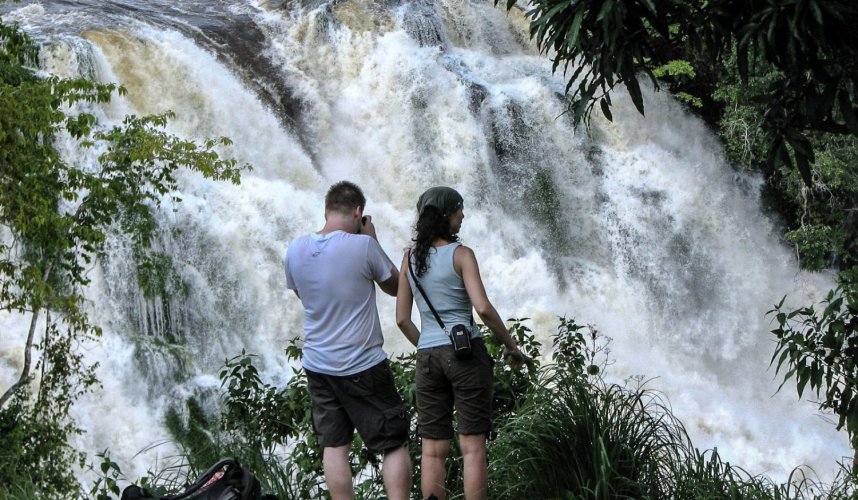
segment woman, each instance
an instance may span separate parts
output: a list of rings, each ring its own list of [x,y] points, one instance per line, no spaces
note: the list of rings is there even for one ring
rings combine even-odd
[[[417,348],[416,377],[418,432],[422,439],[421,460],[421,486],[423,497],[445,499],[445,463],[453,436],[452,413],[455,405],[460,446],[464,461],[464,489],[467,500],[487,498],[486,438],[491,429],[491,411],[493,379],[491,361],[472,314],[473,309],[504,346],[504,356],[510,356],[512,366],[517,370],[525,359],[486,294],[473,251],[457,242],[463,218],[463,197],[450,187],[434,187],[422,194],[417,202],[418,216],[413,247],[405,253],[401,266],[396,305],[397,324],[405,335]],[[470,359],[457,359],[448,331],[455,325],[465,325],[471,336],[472,354]],[[417,302],[421,318],[420,331],[411,320],[412,300]],[[436,318],[429,305],[433,306],[440,318]]]

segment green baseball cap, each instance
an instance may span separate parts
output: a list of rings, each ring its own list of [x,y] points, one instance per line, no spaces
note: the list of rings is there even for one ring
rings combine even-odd
[[[439,209],[445,215],[451,214],[463,206],[463,198],[455,189],[444,186],[436,186],[425,191],[419,198],[417,204],[418,214],[422,212],[425,207],[431,206]]]

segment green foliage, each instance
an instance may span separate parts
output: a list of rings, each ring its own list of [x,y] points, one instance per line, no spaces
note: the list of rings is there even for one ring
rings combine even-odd
[[[858,215],[856,203],[858,199],[858,139],[851,137],[837,137],[826,134],[814,139],[816,159],[813,165],[813,186],[807,188],[795,172],[782,172],[780,186],[794,202],[796,209],[792,226],[799,234],[787,240],[796,244],[802,267],[811,270],[830,268],[845,270],[858,265]]]
[[[781,388],[790,378],[795,378],[797,393],[800,398],[808,387],[820,399],[819,408],[833,412],[838,418],[837,429],[846,428],[853,449],[858,450],[858,371],[858,303],[853,295],[845,294],[838,288],[830,292],[820,305],[822,310],[816,310],[813,306],[805,307],[792,311],[783,311],[783,300],[767,313],[773,315],[777,325],[772,332],[777,338],[777,345],[771,363],[779,373],[782,368],[787,368]]]
[[[801,2],[750,2],[738,11],[732,9],[738,3],[727,0],[713,10],[719,20],[711,28],[710,37],[715,38],[721,33],[730,36],[735,32],[735,44],[739,74],[745,81],[753,73],[755,60],[764,61],[781,74],[769,85],[764,124],[769,160],[775,164],[789,164],[794,161],[806,184],[812,184],[810,165],[814,162],[814,149],[807,131],[819,131],[858,135],[858,122],[855,118],[856,85],[858,77],[851,68],[858,59],[857,45],[858,37],[852,27],[858,16],[854,3],[841,0],[809,0]]]
[[[611,339],[602,336],[592,325],[579,325],[575,321],[560,317],[560,322],[557,333],[552,337],[553,345],[552,359],[556,367],[562,368],[563,376],[584,381],[588,378],[594,380],[611,364],[609,344]]]
[[[641,72],[657,85],[653,69],[665,63],[663,46],[668,44],[674,36],[670,31],[671,24],[682,22],[690,17],[690,9],[687,2],[668,0],[657,2],[650,0],[617,1],[613,0],[583,1],[540,0],[533,2],[528,15],[531,19],[531,35],[543,53],[553,53],[553,71],[562,66],[568,81],[566,89],[575,121],[586,120],[597,102],[608,119],[612,119],[610,110],[611,102],[609,91],[619,84],[625,84],[636,108],[643,114],[644,106],[638,76]]]
[[[714,95],[715,99],[725,104],[725,109],[719,125],[719,132],[723,140],[728,157],[738,165],[764,168],[767,180],[763,193],[768,203],[786,218],[787,228],[786,240],[794,245],[802,268],[815,271],[830,267],[845,271],[858,263],[858,215],[855,211],[855,204],[858,199],[858,149],[855,137],[823,132],[810,133],[816,159],[811,165],[813,185],[808,186],[798,171],[784,166],[774,168],[766,163],[768,152],[763,126],[766,111],[765,104],[771,84],[781,78],[781,74],[767,65],[757,64],[756,73],[745,81],[741,79],[735,64],[729,65]]]
[[[703,452],[695,449],[687,453],[676,473],[676,490],[671,497],[681,499],[775,499],[779,500],[794,499],[842,499],[851,498],[854,493],[854,484],[842,468],[838,472],[838,476],[832,485],[823,485],[813,480],[800,469],[794,469],[785,483],[777,485],[764,476],[753,476],[742,469],[722,460],[716,449]]]
[[[676,98],[688,104],[694,108],[701,109],[704,104],[703,100],[689,92],[680,89],[689,82],[693,81],[696,77],[697,73],[691,63],[685,60],[672,60],[663,65],[656,68],[653,71],[654,76],[659,79],[667,79]]]
[[[786,241],[794,244],[800,259],[802,268],[818,271],[827,267],[837,246],[834,231],[829,225],[804,225],[796,230],[787,232],[784,237]]]
[[[121,469],[118,464],[110,459],[109,450],[105,450],[95,455],[101,459],[97,473],[98,478],[90,489],[90,497],[99,500],[108,500],[112,499],[114,494],[118,498],[121,494],[118,482],[122,477]],[[91,470],[95,470],[93,466],[89,465]]]
[[[692,65],[688,61],[682,60],[672,60],[665,64],[654,69],[653,73],[656,78],[661,78],[666,76],[675,77],[682,77],[695,78],[696,73]]]
[[[151,299],[157,297],[168,296],[175,290],[181,290],[182,284],[176,273],[171,255],[159,252],[145,252],[141,255],[137,256],[137,275],[138,285],[146,298]]]
[[[553,345],[552,364],[539,369],[537,382],[531,385],[524,403],[498,430],[499,437],[491,446],[491,474],[494,479],[492,496],[496,498],[510,498],[524,494],[541,498],[661,498],[670,496],[669,471],[663,470],[678,460],[675,448],[687,440],[681,427],[655,394],[641,390],[629,391],[619,386],[602,382],[600,375],[609,363],[609,339],[603,339],[595,328],[578,324],[573,320],[561,318],[557,333],[552,337]]]
[[[682,424],[673,416],[669,406],[659,393],[639,387],[631,388],[605,382],[601,375],[610,363],[607,339],[602,338],[594,328],[561,318],[557,334],[553,336],[553,363],[539,368],[539,379],[523,397],[524,401],[498,430],[499,438],[490,445],[490,497],[495,498],[550,498],[721,499],[854,498],[855,479],[842,468],[834,484],[824,485],[812,481],[796,468],[787,483],[778,485],[763,476],[754,476],[721,460],[716,450],[702,452],[693,446]],[[594,366],[601,367],[596,376],[590,375]]]
[[[27,407],[27,403],[22,396],[16,396],[4,407],[0,409],[0,482],[3,486],[0,490],[7,490],[12,498],[62,498],[75,497],[80,491],[80,484],[72,471],[74,467],[83,465],[84,456],[67,444],[70,437],[79,431],[72,425],[41,418],[37,412]]]
[[[535,338],[530,329],[523,323],[530,318],[510,318],[509,332],[518,344],[520,350],[527,356],[530,361],[522,370],[513,370],[506,362],[503,356],[503,346],[490,332],[484,325],[480,326],[488,351],[494,362],[493,413],[493,426],[497,428],[525,402],[525,395],[533,384],[537,382],[540,354],[542,346]]]
[[[572,382],[556,373],[541,382],[548,392],[537,396],[499,431],[500,438],[492,445],[491,475],[495,479],[495,498],[509,498],[526,494],[540,498],[669,498],[673,489],[670,467],[679,459],[678,450],[686,437],[680,425],[672,417],[666,407],[651,393],[643,391],[628,391],[617,385],[589,385],[580,381]]]
[[[713,99],[725,107],[719,119],[719,133],[725,145],[727,157],[739,166],[764,165],[767,157],[767,146],[763,128],[765,109],[766,90],[776,81],[781,78],[781,74],[772,68],[762,63],[756,65],[755,72],[743,78],[739,74],[734,50],[728,58],[724,60],[724,68],[713,90]]]
[[[847,296],[850,296],[850,300],[854,302],[858,301],[857,293],[858,295],[858,266],[855,266],[848,269],[841,271],[838,276],[839,281]]]
[[[220,160],[215,149],[230,142],[225,138],[206,141],[201,145],[172,136],[163,131],[171,114],[126,118],[121,126],[105,129],[92,114],[73,112],[77,104],[99,105],[108,102],[114,93],[125,93],[123,88],[80,79],[40,78],[33,69],[39,51],[31,39],[17,27],[0,23],[0,235],[0,310],[31,316],[30,326],[23,340],[23,367],[18,381],[0,395],[0,424],[4,451],[0,457],[0,484],[32,484],[43,497],[73,496],[78,486],[70,470],[82,457],[68,448],[68,439],[78,431],[69,415],[76,399],[97,383],[93,367],[84,363],[81,346],[101,335],[98,326],[91,323],[84,307],[83,287],[89,283],[88,273],[110,233],[120,231],[130,235],[137,255],[145,262],[155,225],[155,212],[163,201],[177,201],[178,171],[188,168],[210,178],[238,182],[241,169],[233,160]],[[96,165],[79,165],[68,162],[54,147],[54,141],[60,136],[74,139],[80,147],[100,151]],[[45,327],[38,341],[35,329],[43,317]],[[32,375],[39,371],[38,382]]]
[[[219,445],[213,435],[214,423],[199,403],[193,398],[188,398],[185,402],[187,412],[182,412],[175,408],[170,408],[165,417],[165,426],[178,443],[187,453],[189,462],[194,465],[196,471],[204,470],[208,464],[213,464],[221,457]]]
[[[0,22],[0,81],[7,82],[12,85],[17,85],[24,81],[33,81],[37,79],[33,72],[26,67],[33,64],[37,60],[38,50],[28,35],[19,29],[17,25],[7,25]]]
[[[305,386],[299,384],[294,372],[292,382],[283,391],[262,382],[252,361],[255,355],[249,355],[243,349],[240,355],[226,361],[224,368],[220,371],[221,386],[227,390],[221,418],[222,428],[238,439],[244,440],[264,453],[270,453],[274,446],[285,444],[288,437],[296,438],[308,423],[303,411],[309,404],[309,396]]]

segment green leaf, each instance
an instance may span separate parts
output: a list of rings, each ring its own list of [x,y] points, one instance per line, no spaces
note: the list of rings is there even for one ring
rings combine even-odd
[[[628,91],[633,103],[640,114],[644,116],[644,107],[643,100],[640,87],[636,77],[631,76],[625,83]]]
[[[658,14],[657,9],[655,4],[653,0],[642,0],[642,1],[647,9],[653,14]]]
[[[610,110],[610,106],[607,100],[603,98],[600,101],[601,110],[602,110],[604,116],[610,121],[612,121],[612,115]]]
[[[818,362],[815,362],[812,370],[812,374],[810,382],[812,388],[818,391],[822,385],[822,381],[824,372]]]
[[[849,131],[853,134],[858,135],[858,116],[856,116],[855,110],[852,105],[849,94],[842,91],[838,93],[839,107],[840,111],[843,116]]]
[[[799,398],[801,398],[803,394],[804,389],[807,383],[810,378],[810,372],[806,367],[798,371],[797,378],[797,390]]]
[[[824,24],[823,19],[823,15],[816,0],[809,0],[807,3],[812,12],[814,18],[817,23],[821,26]]]
[[[614,4],[613,0],[605,0],[596,18],[596,21],[603,21],[608,15],[613,8]]]
[[[842,296],[830,302],[823,312],[822,316],[825,318],[836,314],[839,312],[843,302],[843,298]]]
[[[567,36],[566,45],[571,48],[577,46],[580,30],[586,11],[580,8],[576,13],[569,31]]]
[[[778,359],[778,364],[775,371],[779,371],[784,361],[787,357],[789,355],[789,351],[785,350],[784,350],[780,357],[779,361]]]
[[[749,68],[748,59],[749,51],[745,50],[744,44],[739,42],[739,46],[736,51],[737,63],[737,67],[740,77],[743,81],[747,81],[749,77]]]
[[[808,187],[813,185],[812,173],[810,167],[810,162],[808,156],[800,153],[796,152],[795,156],[796,162],[796,166],[800,173],[804,182]]]
[[[550,9],[544,14],[543,14],[542,18],[546,20],[546,22],[553,20],[554,16],[564,9],[569,5],[565,2],[560,2]]]
[[[813,161],[814,155],[812,146],[805,135],[796,131],[792,131],[786,136],[786,140],[793,149],[796,165],[806,185],[813,186],[812,174],[810,165]]]
[[[846,331],[846,324],[841,320],[835,320],[829,325],[830,331],[839,334],[844,334]]]
[[[848,411],[846,417],[846,424],[847,430],[851,435],[855,435],[858,431],[858,405],[855,400],[851,400],[848,407]]]

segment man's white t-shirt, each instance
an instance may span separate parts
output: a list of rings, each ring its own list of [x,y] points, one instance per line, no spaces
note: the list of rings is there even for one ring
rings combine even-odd
[[[376,305],[375,282],[383,282],[391,276],[391,264],[376,240],[366,235],[352,234],[339,230],[325,235],[311,234],[297,238],[288,247],[285,262],[288,288],[297,291],[304,307],[304,320],[305,340],[302,363],[305,369],[324,374],[342,376],[352,375],[372,367],[387,358],[382,348],[383,338]]]

